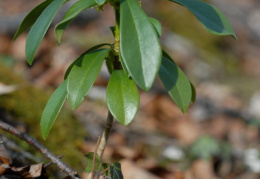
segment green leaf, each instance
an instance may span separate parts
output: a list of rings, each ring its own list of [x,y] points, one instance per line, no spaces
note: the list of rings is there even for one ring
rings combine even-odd
[[[67,87],[68,93],[68,102],[72,109],[76,109],[80,104],[83,100],[85,95],[87,95],[98,75],[101,68],[103,62],[110,49],[101,49],[86,54],[78,59],[72,67],[70,72],[68,76],[68,83]]]
[[[192,91],[189,79],[186,76],[183,72],[172,60],[165,58],[167,57],[162,57],[162,62],[159,73],[159,76],[162,82],[168,91],[170,95],[173,100],[182,111],[184,113],[187,109],[191,101],[192,97]]]
[[[102,43],[104,44],[100,44],[93,47],[89,49],[82,54],[75,60],[73,62],[68,68],[65,73],[64,78],[64,79],[68,79],[67,78],[72,68],[76,63],[77,61],[87,54],[100,48],[107,45],[111,47],[112,47],[112,45],[108,43]]]
[[[130,78],[131,76],[123,60],[122,59],[121,53],[119,53],[120,61],[123,69],[128,77]]]
[[[123,179],[123,175],[121,169],[121,164],[117,162],[116,162],[110,166],[111,178],[112,179]]]
[[[157,19],[149,17],[149,19],[151,23],[155,29],[159,37],[161,36],[162,32],[162,27],[160,23]]]
[[[144,90],[149,90],[154,82],[155,78],[160,66],[161,62],[161,49],[160,44],[157,33],[146,14],[144,12],[136,0],[121,0],[120,11],[120,48],[121,58],[122,62],[126,69],[137,84]]]
[[[90,173],[92,172],[92,168],[94,157],[94,152],[89,152],[89,153],[84,156],[87,158],[87,159],[85,171],[86,173]],[[101,161],[99,156],[96,154],[95,159],[94,167],[94,171],[98,171],[99,170],[99,166],[100,162]]]
[[[83,11],[87,9],[96,5],[96,4],[95,0],[79,0],[78,2],[71,6],[69,10],[66,13],[62,21],[56,25],[55,30],[55,34],[58,41],[59,44],[61,41],[62,36],[65,30],[78,14],[79,14]]]
[[[103,5],[106,1],[107,0],[95,0],[98,5]]]
[[[222,12],[213,6],[205,2],[198,0],[171,0],[169,1],[175,2],[189,9],[202,24],[206,30],[213,34],[218,35],[231,35],[236,39],[237,39],[236,35],[232,27],[227,19]]]
[[[114,70],[114,63],[115,59],[114,52],[111,50],[106,59],[106,65],[108,70],[111,75]]]
[[[114,70],[112,74],[107,87],[107,91],[106,96],[108,107],[112,114],[118,122],[122,124],[123,125],[128,125],[134,118],[138,110],[139,106],[139,95],[138,90],[133,80],[129,79],[123,70]]]
[[[107,170],[105,169],[110,168],[110,164],[106,163],[102,163],[101,168],[102,171],[106,170],[107,171],[103,174],[106,176],[110,175],[110,170],[109,169]]]
[[[39,46],[51,23],[54,17],[58,10],[66,0],[55,0],[50,4],[49,4],[47,8],[43,11],[32,27],[28,35],[26,43],[26,50],[25,48],[26,56],[27,60],[30,65],[32,64],[36,51],[37,50]]]
[[[40,125],[41,129],[42,136],[44,140],[46,139],[57,117],[62,107],[67,96],[67,80],[65,80],[55,91],[50,98],[42,114],[41,119]]]
[[[53,3],[53,0],[48,0],[44,1],[31,10],[23,20],[14,36],[14,38],[12,39],[16,40],[19,35],[32,26],[43,11],[52,1]]]
[[[190,148],[190,153],[192,158],[197,159],[210,160],[215,156],[221,153],[220,146],[218,142],[212,137],[208,136],[202,136],[194,142],[194,143]]]
[[[194,102],[196,101],[196,90],[193,84],[190,82],[191,87],[192,91],[192,96],[191,101]]]

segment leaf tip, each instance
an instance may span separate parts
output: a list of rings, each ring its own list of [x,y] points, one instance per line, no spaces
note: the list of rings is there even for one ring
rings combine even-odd
[[[41,131],[42,139],[45,141],[46,140],[48,136],[48,132],[45,131],[41,125]]]
[[[61,25],[59,24],[61,23],[57,24],[54,31],[56,39],[57,39],[59,45],[60,45],[62,36],[63,35],[63,31],[61,30],[60,30],[59,26]]]
[[[42,134],[42,138],[45,142],[47,138],[47,136],[43,136]]]
[[[232,36],[235,40],[239,40],[238,39],[235,33],[233,33]]]
[[[18,36],[15,34],[12,40],[15,41],[16,41],[16,40]]]
[[[186,108],[181,108],[182,113],[185,114],[187,112],[188,108],[189,107],[184,107]]]
[[[72,96],[69,92],[68,95],[68,102],[71,109],[73,110],[77,109],[80,104],[81,103],[77,102],[77,99],[74,98],[73,95]]]

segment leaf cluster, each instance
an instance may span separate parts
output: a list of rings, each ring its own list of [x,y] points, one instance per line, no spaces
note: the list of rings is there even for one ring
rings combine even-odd
[[[72,109],[76,109],[80,104],[88,93],[98,75],[104,60],[111,75],[107,88],[107,104],[110,111],[116,120],[122,124],[127,125],[134,119],[139,107],[139,96],[138,87],[147,92],[152,86],[157,76],[158,76],[176,104],[184,113],[187,109],[191,102],[195,100],[196,96],[195,89],[184,73],[166,52],[162,50],[159,39],[162,32],[162,28],[159,21],[146,15],[139,3],[135,0],[79,0],[72,5],[65,15],[62,21],[55,26],[55,34],[59,44],[65,30],[78,14],[87,9],[96,6],[99,10],[106,4],[114,5],[116,24],[111,29],[115,38],[115,44],[100,44],[88,50],[82,54],[71,64],[66,73],[63,82],[52,95],[42,115],[41,122],[41,129],[43,138],[46,139],[50,130],[54,123],[63,103],[67,99]],[[14,38],[17,38],[22,32],[31,27],[26,44],[26,56],[29,64],[32,64],[36,51],[40,44],[55,15],[66,0],[46,0],[33,9],[25,18],[18,30]],[[190,10],[201,23],[205,29],[211,33],[218,35],[231,35],[235,38],[237,38],[230,24],[223,14],[215,7],[201,0],[169,0],[183,6]]]

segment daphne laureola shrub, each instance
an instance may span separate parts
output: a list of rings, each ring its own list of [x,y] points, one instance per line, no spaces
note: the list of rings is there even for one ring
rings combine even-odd
[[[139,94],[137,86],[147,92],[152,86],[155,79],[158,75],[172,99],[181,110],[182,112],[186,111],[191,102],[195,100],[196,94],[194,87],[183,72],[166,52],[162,50],[159,39],[161,35],[161,25],[159,21],[146,15],[142,8],[141,3],[134,0],[79,0],[69,8],[64,17],[55,27],[55,33],[58,43],[61,43],[61,39],[64,32],[71,22],[84,10],[95,7],[100,11],[105,4],[113,6],[115,14],[115,27],[110,27],[116,41],[112,44],[107,43],[99,44],[87,50],[82,54],[70,65],[65,74],[63,81],[50,98],[42,114],[40,125],[41,129],[42,137],[46,139],[66,99],[73,110],[77,108],[81,103],[90,90],[101,69],[102,64],[105,62],[108,69],[111,75],[107,86],[106,101],[109,111],[116,120],[123,125],[127,125],[134,119],[139,107]],[[31,27],[27,38],[25,50],[28,63],[32,65],[35,54],[55,15],[61,6],[69,0],[45,0],[29,12],[22,22],[14,37],[15,40],[22,32]],[[171,2],[179,4],[187,8],[201,23],[208,32],[218,35],[232,35],[236,40],[236,36],[230,24],[222,12],[215,7],[201,0],[170,0]],[[110,169],[111,177],[120,166],[115,162]]]

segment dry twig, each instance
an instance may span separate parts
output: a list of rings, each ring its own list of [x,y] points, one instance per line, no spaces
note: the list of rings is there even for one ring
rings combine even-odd
[[[1,129],[25,141],[29,144],[33,146],[35,149],[41,153],[47,158],[54,164],[62,171],[70,176],[74,178],[79,178],[81,177],[77,175],[77,173],[66,164],[58,158],[51,152],[38,141],[34,138],[27,134],[28,133],[21,132],[14,127],[0,120],[0,129]]]

